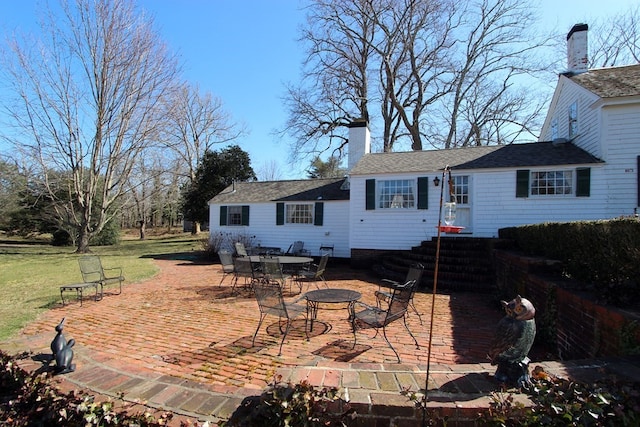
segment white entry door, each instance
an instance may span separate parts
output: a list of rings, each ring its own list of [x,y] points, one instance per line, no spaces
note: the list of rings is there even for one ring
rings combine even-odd
[[[471,180],[469,175],[453,175],[452,173],[453,187],[456,204],[456,211],[457,209],[455,225],[465,227],[462,233],[472,233],[471,210],[472,206],[471,193]]]

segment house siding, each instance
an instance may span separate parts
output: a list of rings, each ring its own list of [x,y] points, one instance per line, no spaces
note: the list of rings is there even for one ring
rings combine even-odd
[[[304,248],[309,251],[312,256],[318,256],[320,244],[334,245],[334,257],[350,257],[348,237],[349,233],[348,201],[323,201],[324,205],[322,227],[311,224],[286,224],[276,226],[276,203],[258,203],[250,204],[250,217],[248,226],[219,226],[220,204],[210,204],[210,221],[215,221],[216,226],[211,228],[210,232],[211,236],[218,232],[234,235],[256,236],[252,238],[254,245],[274,247],[280,247],[282,251],[286,251],[293,242],[299,240],[304,241]]]
[[[473,236],[478,237],[497,237],[498,228],[547,222],[565,222],[579,220],[590,220],[607,218],[606,200],[607,196],[605,186],[599,183],[603,180],[604,167],[588,165],[591,169],[591,197],[576,197],[575,194],[564,196],[531,196],[524,198],[515,198],[516,170],[500,171],[490,171],[472,174],[474,182],[472,196],[474,200],[472,212],[473,216]],[[531,171],[559,170],[575,170],[578,166],[570,167],[536,168],[527,168]]]
[[[597,157],[602,158],[603,154],[599,144],[600,134],[599,110],[592,107],[597,100],[598,102],[599,97],[575,83],[565,76],[561,76],[560,81],[559,92],[552,103],[548,121],[546,121],[539,139],[541,141],[552,141],[551,121],[557,120],[558,125],[557,129],[558,137],[561,138],[569,139],[569,107],[573,102],[577,102],[578,111],[578,134],[573,141],[575,145],[589,152]]]
[[[638,207],[638,166],[637,159],[640,154],[640,106],[617,105],[619,106],[607,106],[602,109],[603,122],[603,144],[605,152],[604,158],[607,162],[606,169],[608,179],[607,186],[607,205],[609,216],[633,215],[633,207]]]
[[[429,182],[428,201],[427,209],[417,209],[417,199],[415,209],[378,209],[366,210],[366,180],[374,178],[373,176],[352,176],[350,182],[350,193],[351,201],[350,206],[351,228],[349,232],[351,249],[370,249],[403,250],[420,244],[423,240],[427,240],[436,234],[439,200],[441,187],[435,187],[431,181],[437,175],[424,173],[419,176],[426,176]],[[416,191],[417,189],[417,176],[413,174],[395,174],[375,177],[383,180],[412,179],[416,181]]]

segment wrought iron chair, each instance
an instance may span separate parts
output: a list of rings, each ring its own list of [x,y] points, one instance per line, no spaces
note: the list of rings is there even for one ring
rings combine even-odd
[[[100,285],[100,298],[102,298],[104,286],[119,283],[119,295],[122,291],[122,283],[125,279],[123,275],[121,267],[107,268],[103,268],[100,257],[96,255],[89,255],[78,258],[81,274],[85,283],[95,283]],[[117,275],[107,275],[104,271],[117,271]]]
[[[423,324],[421,316],[413,302],[415,292],[420,284],[424,270],[424,265],[417,263],[409,267],[407,274],[403,283],[411,281],[415,281],[416,285],[414,288],[409,304],[411,308],[418,316],[421,325]],[[391,289],[385,290],[381,290],[381,288],[375,292],[378,307],[380,307],[382,302],[388,303],[391,297],[393,288],[401,285],[402,283],[388,279],[384,279],[381,281],[388,283]]]
[[[233,274],[235,270],[234,266],[234,262],[232,253],[226,250],[219,250],[218,254],[221,264],[222,271],[223,275],[220,281],[219,286],[221,286],[223,282],[226,277]]]
[[[416,281],[409,281],[402,285],[394,288],[388,305],[385,309],[357,302],[356,305],[365,307],[361,311],[355,312],[352,320],[354,339],[353,348],[356,344],[357,329],[373,328],[376,329],[376,335],[381,328],[382,330],[384,339],[395,354],[399,363],[401,362],[400,357],[395,349],[387,338],[386,327],[393,322],[401,319],[405,327],[413,339],[419,350],[419,345],[415,337],[410,330],[406,322],[406,314],[412,294],[416,285]]]
[[[291,279],[291,276],[283,272],[282,267],[278,258],[276,257],[260,257],[260,261],[261,271],[262,276],[265,281],[278,284],[282,287],[284,287],[289,279]],[[289,290],[291,293],[291,283],[289,283]]]
[[[244,283],[244,287],[247,288],[254,278],[255,277],[254,270],[252,263],[249,257],[238,257],[233,260],[234,266],[234,278],[231,292],[234,293],[237,284],[239,279],[242,279]]]
[[[260,319],[252,340],[252,347],[254,346],[256,337],[263,322],[267,315],[278,316],[278,322],[280,331],[283,335],[280,345],[278,355],[281,355],[282,346],[289,331],[292,320],[304,313],[305,317],[305,334],[308,340],[307,324],[307,320],[306,316],[307,310],[305,306],[284,303],[281,286],[279,284],[263,281],[255,281],[251,284],[259,307],[260,313]],[[282,319],[286,319],[286,329],[282,331]]]
[[[302,241],[295,241],[288,249],[286,253],[287,255],[300,256],[304,255],[308,255],[309,253],[308,251],[304,249],[304,242]]]
[[[330,255],[327,253],[322,256],[318,264],[312,264],[313,269],[303,270],[299,271],[296,278],[296,281],[299,282],[299,286],[302,290],[303,282],[314,282],[319,290],[319,287],[317,282],[320,278],[323,282],[325,287],[329,287],[328,286],[324,277],[328,260]]]
[[[236,251],[236,255],[239,257],[247,257],[248,255],[248,253],[245,246],[242,242],[235,242],[234,245]]]

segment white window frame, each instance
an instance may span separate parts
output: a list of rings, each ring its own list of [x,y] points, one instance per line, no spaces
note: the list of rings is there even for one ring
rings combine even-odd
[[[531,196],[549,196],[556,197],[573,195],[575,191],[575,172],[572,170],[541,170],[539,171],[531,171],[530,176],[530,192]]]
[[[468,205],[470,202],[470,177],[467,175],[458,175],[452,176],[453,184],[453,188],[455,199],[457,205]]]
[[[293,224],[314,225],[314,203],[285,203],[285,224]]]
[[[242,226],[242,205],[228,205],[227,208],[227,220],[226,224],[229,226]]]
[[[417,187],[415,179],[396,179],[394,180],[378,180],[376,183],[376,206],[380,209],[417,209]]]

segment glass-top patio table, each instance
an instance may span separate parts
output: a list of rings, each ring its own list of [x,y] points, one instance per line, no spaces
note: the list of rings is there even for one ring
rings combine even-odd
[[[347,304],[348,318],[349,320],[353,319],[355,302],[361,298],[361,293],[352,290],[335,288],[329,288],[325,289],[320,289],[307,292],[304,297],[307,301],[307,317],[310,322],[310,331],[313,331],[313,323],[317,316],[318,308],[320,304]]]

